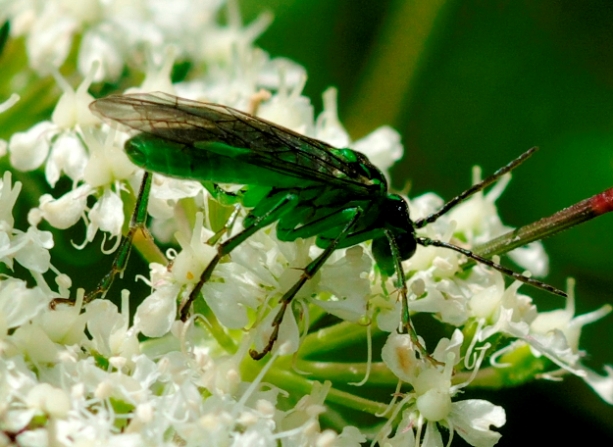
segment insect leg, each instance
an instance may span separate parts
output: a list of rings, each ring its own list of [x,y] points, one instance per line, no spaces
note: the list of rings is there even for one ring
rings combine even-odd
[[[203,272],[200,279],[191,292],[187,300],[182,306],[180,312],[180,317],[182,321],[186,321],[188,317],[191,304],[194,302],[203,286],[210,278],[215,268],[222,258],[229,253],[259,230],[277,221],[281,216],[294,208],[299,200],[299,196],[292,192],[289,192],[284,195],[265,212],[249,221],[249,225],[239,233],[225,241],[217,245],[217,253]]]
[[[538,147],[533,147],[505,166],[496,171],[488,177],[452,199],[445,204],[436,212],[424,218],[415,221],[414,226],[416,229],[421,228],[428,224],[433,222],[446,213],[451,209],[477,192],[482,190],[499,179],[501,177],[514,169],[524,162],[538,150]]]
[[[431,358],[426,349],[420,341],[416,331],[411,321],[408,302],[408,292],[405,280],[405,274],[402,265],[402,258],[395,237],[391,231],[385,229],[385,234],[388,240],[394,264],[395,274],[395,288],[400,292],[402,310],[401,311],[401,326],[399,333],[408,334],[412,342],[420,353],[425,358]]]
[[[215,245],[225,234],[231,232],[235,222],[240,212],[241,207],[235,204],[235,208],[223,227],[212,236],[208,239],[206,243],[211,246]]]
[[[226,191],[217,184],[213,182],[209,181],[202,181],[201,183],[205,188],[217,201],[223,205],[233,205],[237,203],[241,200],[242,196],[242,191],[232,192]]]
[[[255,360],[259,360],[271,351],[278,337],[279,329],[284,317],[285,311],[302,286],[317,273],[336,249],[339,243],[351,230],[362,215],[362,208],[349,208],[340,212],[346,215],[346,223],[342,229],[338,234],[323,251],[320,255],[307,265],[298,281],[282,297],[279,302],[281,306],[272,323],[273,331],[266,346],[259,352],[253,349],[249,351],[250,356]]]
[[[117,275],[123,276],[131,252],[133,239],[137,231],[142,231],[146,237],[151,237],[146,227],[147,210],[149,195],[152,183],[152,174],[145,170],[142,180],[132,216],[129,230],[127,234],[122,237],[116,256],[112,264],[111,269],[100,281],[95,289],[89,293],[84,298],[84,304],[98,298],[103,298],[111,287],[114,280]],[[56,298],[50,302],[50,307],[53,308],[60,303],[69,303],[73,301],[62,298]]]
[[[433,246],[442,247],[456,251],[480,263],[487,265],[496,270],[515,279],[546,291],[563,297],[567,297],[566,293],[548,284],[518,273],[491,260],[478,255],[469,250],[463,248],[449,243],[437,240],[433,240],[425,237],[417,237],[416,240],[420,245],[427,246]]]

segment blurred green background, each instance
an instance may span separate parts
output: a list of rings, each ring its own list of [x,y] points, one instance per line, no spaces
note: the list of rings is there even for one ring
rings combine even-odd
[[[400,188],[408,181],[412,184],[411,196],[431,190],[448,199],[470,185],[471,166],[479,164],[488,175],[530,147],[540,145],[541,151],[519,169],[498,205],[505,223],[519,227],[613,186],[613,1],[585,0],[580,2],[492,0],[488,1],[330,0],[243,0],[240,6],[247,23],[265,8],[275,12],[275,21],[257,43],[273,56],[286,56],[304,65],[310,77],[304,93],[313,99],[317,111],[321,110],[321,92],[330,85],[338,87],[340,118],[355,139],[386,123],[393,126],[402,134],[406,155],[393,171],[395,187]],[[570,441],[574,434],[582,437],[589,433],[591,443],[613,439],[613,410],[578,379],[568,378],[563,384],[542,382],[501,393],[472,393],[465,397],[486,398],[508,409],[501,445],[536,445],[541,442]],[[546,281],[564,289],[567,276],[575,277],[578,314],[613,302],[613,213],[546,240],[545,245],[551,259],[551,272]],[[585,328],[581,346],[589,353],[586,363],[596,368],[606,362],[613,363],[613,316]],[[525,288],[543,309],[564,305],[554,297]],[[560,431],[560,423],[573,424]]]

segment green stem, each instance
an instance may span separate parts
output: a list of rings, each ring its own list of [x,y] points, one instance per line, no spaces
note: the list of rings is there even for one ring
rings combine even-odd
[[[322,362],[299,360],[296,363],[295,368],[302,372],[308,373],[310,378],[321,380],[330,380],[334,382],[350,383],[351,382],[359,382],[365,377],[367,370],[367,363]],[[383,362],[376,362],[371,364],[368,385],[377,385],[396,386],[398,379]]]
[[[321,329],[306,336],[300,349],[299,354],[301,357],[305,358],[312,354],[318,354],[331,351],[350,345],[354,345],[361,341],[365,341],[367,336],[367,327],[351,322],[342,322],[332,326]]]
[[[488,367],[484,368],[481,368],[475,377],[470,383],[470,388],[476,388],[499,389],[505,385],[503,376],[493,367]],[[454,384],[462,383],[470,378],[472,371],[466,371],[454,375],[453,380]]]
[[[205,327],[225,351],[231,354],[235,354],[238,350],[238,346],[236,342],[221,324],[204,299],[199,299],[196,306],[195,304],[196,311],[204,317],[203,324]]]
[[[310,393],[314,382],[296,374],[287,369],[276,368],[272,368],[266,375],[264,379],[287,391],[290,391],[293,396],[304,395]],[[383,412],[386,408],[387,404],[382,403],[363,398],[350,393],[331,388],[326,399],[327,402],[337,404],[349,408],[375,415]]]

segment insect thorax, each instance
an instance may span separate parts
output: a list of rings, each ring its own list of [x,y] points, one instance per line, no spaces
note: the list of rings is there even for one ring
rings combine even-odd
[[[345,170],[352,172],[351,177],[356,179],[360,178],[365,179],[364,183],[371,185],[378,185],[381,191],[387,191],[388,187],[386,178],[380,170],[370,162],[370,160],[363,154],[350,148],[340,148],[336,149],[332,149],[331,152],[338,157],[340,157],[346,165]]]

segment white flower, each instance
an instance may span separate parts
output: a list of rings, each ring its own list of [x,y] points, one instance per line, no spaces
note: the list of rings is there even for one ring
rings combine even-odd
[[[117,356],[123,357],[128,361],[132,361],[132,356],[139,353],[138,341],[135,332],[130,330],[128,326],[127,302],[124,302],[122,313],[118,312],[117,307],[108,301],[104,300],[95,300],[87,305],[86,311],[88,316],[87,323],[87,327],[88,331],[91,335],[91,339],[88,343],[91,349],[106,357]]]
[[[47,159],[50,149],[52,150],[52,161],[50,166],[46,167],[47,179],[53,187],[57,181],[58,171],[65,169],[74,181],[80,179],[85,162],[84,157],[84,150],[79,139],[73,132],[78,126],[87,127],[99,121],[92,115],[88,107],[93,98],[87,91],[92,81],[96,66],[92,66],[88,75],[75,91],[68,84],[60,75],[56,73],[56,80],[64,92],[57,104],[52,115],[52,121],[44,121],[37,124],[27,131],[14,134],[9,141],[9,150],[11,154],[11,164],[18,169],[28,171],[36,169]],[[54,141],[58,134],[63,136]]]
[[[451,339],[441,339],[430,359],[419,359],[409,335],[397,334],[390,334],[382,352],[382,359],[400,380],[410,383],[414,387],[414,391],[410,393],[398,405],[401,409],[408,403],[403,420],[406,425],[399,425],[393,443],[400,439],[413,443],[413,438],[402,433],[415,427],[418,440],[421,435],[422,427],[426,426],[423,445],[443,445],[438,425],[446,426],[451,432],[451,438],[455,432],[471,445],[482,447],[494,446],[500,438],[500,434],[491,430],[490,426],[501,427],[506,421],[504,410],[486,401],[471,399],[463,401],[453,402],[452,398],[464,387],[469,384],[451,385],[454,366],[460,361],[460,351],[463,341],[463,334],[457,329]],[[474,365],[478,371],[483,356]]]
[[[448,218],[457,222],[456,231],[465,235],[468,240],[475,246],[485,243],[513,229],[504,225],[497,213],[495,203],[510,181],[510,175],[506,174],[486,193],[480,191],[473,195],[467,200],[455,207],[449,213]],[[527,269],[533,274],[540,277],[547,275],[549,267],[549,261],[541,243],[537,241],[512,251],[507,255],[519,265]],[[481,181],[481,169],[476,166],[473,170],[473,185]]]
[[[329,300],[312,299],[311,302],[321,307],[330,313],[348,321],[357,321],[366,314],[366,305],[371,292],[371,283],[368,275],[372,268],[372,260],[364,251],[363,247],[359,245],[347,249],[344,253],[337,251],[337,260],[330,259],[321,270],[320,290],[331,293],[334,297]]]
[[[386,173],[392,165],[402,158],[404,152],[404,148],[400,142],[400,136],[397,131],[388,126],[382,126],[363,138],[353,143],[352,148],[366,155],[369,160],[383,172]]]
[[[37,287],[29,289],[24,281],[13,278],[9,278],[4,280],[0,281],[0,340],[6,336],[8,329],[19,327],[29,321],[37,315],[48,305],[48,301],[41,289]]]
[[[67,229],[77,223],[79,219],[83,218],[87,203],[87,198],[91,193],[91,188],[88,184],[84,184],[55,200],[51,195],[47,194],[42,195],[39,200],[39,210],[40,216],[46,220],[54,227],[60,229]]]
[[[26,427],[36,412],[31,408],[23,404],[23,397],[32,389],[37,385],[36,375],[29,369],[23,358],[18,356],[7,358],[3,357],[3,361],[0,362],[0,398],[3,403],[3,431],[18,433]]]
[[[569,292],[564,309],[555,310],[547,312],[540,312],[531,324],[530,329],[532,334],[546,334],[552,331],[557,330],[562,331],[571,349],[576,352],[579,348],[579,341],[582,329],[586,325],[594,322],[604,317],[611,312],[612,308],[610,305],[604,305],[600,309],[578,316],[575,315],[575,310],[574,281],[570,281],[569,286]]]
[[[69,397],[65,391],[61,389],[55,388],[46,383],[38,385],[31,389],[25,398],[26,404],[38,411],[46,414],[52,417],[61,418],[65,418],[71,406]]]
[[[98,123],[100,121],[90,112],[89,105],[94,99],[88,92],[90,86],[98,69],[98,64],[94,63],[89,68],[86,76],[75,91],[60,75],[56,74],[56,80],[58,84],[62,89],[63,93],[57,103],[52,115],[52,122],[61,129],[71,129],[77,126],[87,127]]]
[[[583,378],[590,387],[606,402],[611,405],[613,405],[613,367],[609,365],[604,365],[605,374],[602,376],[587,368],[583,368],[586,374]]]
[[[468,443],[475,446],[494,446],[500,439],[501,435],[491,430],[490,427],[493,426],[498,428],[503,426],[506,422],[506,416],[503,408],[486,401],[485,400],[472,400],[460,401],[453,404],[449,420],[453,425],[459,435]]]
[[[84,170],[87,163],[87,154],[81,140],[75,134],[69,133],[65,133],[58,136],[53,146],[48,160],[45,166],[45,175],[48,182],[53,188],[63,172],[71,179],[76,182],[82,179],[84,174]]]
[[[581,353],[579,349],[579,341],[582,329],[586,325],[602,319],[612,311],[613,307],[607,304],[596,310],[586,314],[575,316],[574,289],[574,281],[569,281],[569,292],[565,309],[539,313],[530,326],[530,335],[523,338],[531,347],[535,355],[544,355],[566,370],[581,377],[607,402],[613,403],[613,379],[610,373],[610,366],[605,365],[605,376],[600,376],[580,363]]]
[[[54,363],[58,361],[60,354],[60,347],[53,342],[40,325],[33,323],[20,325],[11,336],[11,342],[18,348],[19,352],[31,361],[39,363]]]
[[[69,52],[73,36],[76,32],[78,24],[70,17],[66,15],[58,7],[57,2],[48,2],[46,6],[31,28],[26,44],[28,53],[28,57],[33,68],[43,75],[48,74],[54,68],[59,68],[65,60]]]
[[[54,310],[49,309],[47,304],[43,310],[32,322],[43,330],[45,334],[52,342],[66,346],[75,346],[87,343],[87,337],[85,334],[85,328],[87,323],[88,315],[81,313],[83,301],[83,293],[78,293],[74,306],[68,305],[57,305]],[[71,355],[67,355],[67,358],[71,359]]]
[[[175,320],[177,312],[177,297],[180,289],[174,285],[166,285],[159,288],[142,302],[137,309],[134,319],[134,328],[149,337],[159,337],[167,333],[170,329]]]
[[[258,107],[258,116],[269,121],[277,123],[282,126],[295,131],[299,133],[309,135],[313,133],[314,123],[314,111],[309,98],[301,95],[302,90],[306,81],[306,77],[304,77],[301,83],[295,86],[293,90],[289,93],[282,77],[279,92]]]
[[[119,238],[121,234],[121,230],[124,222],[123,203],[117,193],[106,188],[103,193],[102,197],[97,201],[88,214],[90,224],[87,230],[87,240],[92,242],[98,230],[108,232],[113,236]]]
[[[13,188],[11,180],[12,176],[10,172],[4,172],[2,180],[0,184],[1,187],[0,192],[0,230],[8,236],[13,229],[14,223],[12,212],[22,187],[21,182],[16,182]]]
[[[193,233],[190,240],[185,240],[180,233],[176,235],[179,243],[182,247],[182,249],[173,261],[172,274],[175,280],[179,284],[196,284],[200,279],[201,274],[211,261],[216,254],[216,250],[205,242],[213,233],[206,234],[203,224],[203,213],[197,213]]]
[[[108,80],[112,81],[119,78],[125,63],[125,54],[121,36],[117,34],[117,28],[106,24],[101,24],[100,26],[91,29],[83,36],[79,50],[78,63],[78,68],[81,73],[86,73],[93,63],[97,63],[101,66],[94,78],[95,81]]]
[[[329,144],[334,147],[341,148],[349,147],[350,141],[349,135],[342,125],[338,117],[337,102],[337,89],[330,87],[323,94],[323,110],[317,118],[315,125],[315,137]],[[359,150],[357,147],[353,149]]]
[[[50,131],[54,129],[53,124],[47,120],[37,124],[27,131],[15,133],[9,141],[9,148],[11,165],[20,170],[24,171],[28,171],[36,169],[44,162],[49,152],[49,141],[51,136]]]
[[[452,281],[443,280],[435,284],[428,280],[428,273],[424,272],[419,272],[411,279],[410,286],[417,281],[422,281],[424,284],[424,297],[411,302],[411,310],[419,312],[428,312],[436,314],[444,322],[456,326],[460,326],[464,324],[469,317],[469,300],[465,291],[456,283]]]
[[[13,260],[35,273],[44,273],[50,268],[50,255],[48,250],[53,247],[53,240],[50,232],[39,230],[32,226],[25,232],[13,228],[14,221],[11,213],[22,185],[17,181],[14,188],[11,187],[11,175],[8,171],[3,175],[2,188],[0,195],[0,203],[2,211],[0,215],[0,261],[6,264],[9,268],[13,268]]]
[[[201,198],[208,197],[201,183],[194,181],[175,179],[154,174],[149,200],[148,208],[148,212],[154,219],[149,229],[158,241],[167,243],[173,240],[173,236],[179,231],[184,230],[185,226],[181,220],[177,219],[176,213],[177,205],[181,199],[192,198],[196,200],[201,200]],[[141,179],[140,176],[134,176],[131,181],[132,189],[137,192]],[[137,179],[139,183],[135,183]]]
[[[83,180],[93,187],[98,187],[112,185],[115,181],[129,179],[137,169],[130,161],[120,145],[113,144],[109,137],[105,136],[107,140],[103,144],[98,139],[103,137],[99,132],[90,130],[83,135],[90,152],[90,157],[83,173]]]

